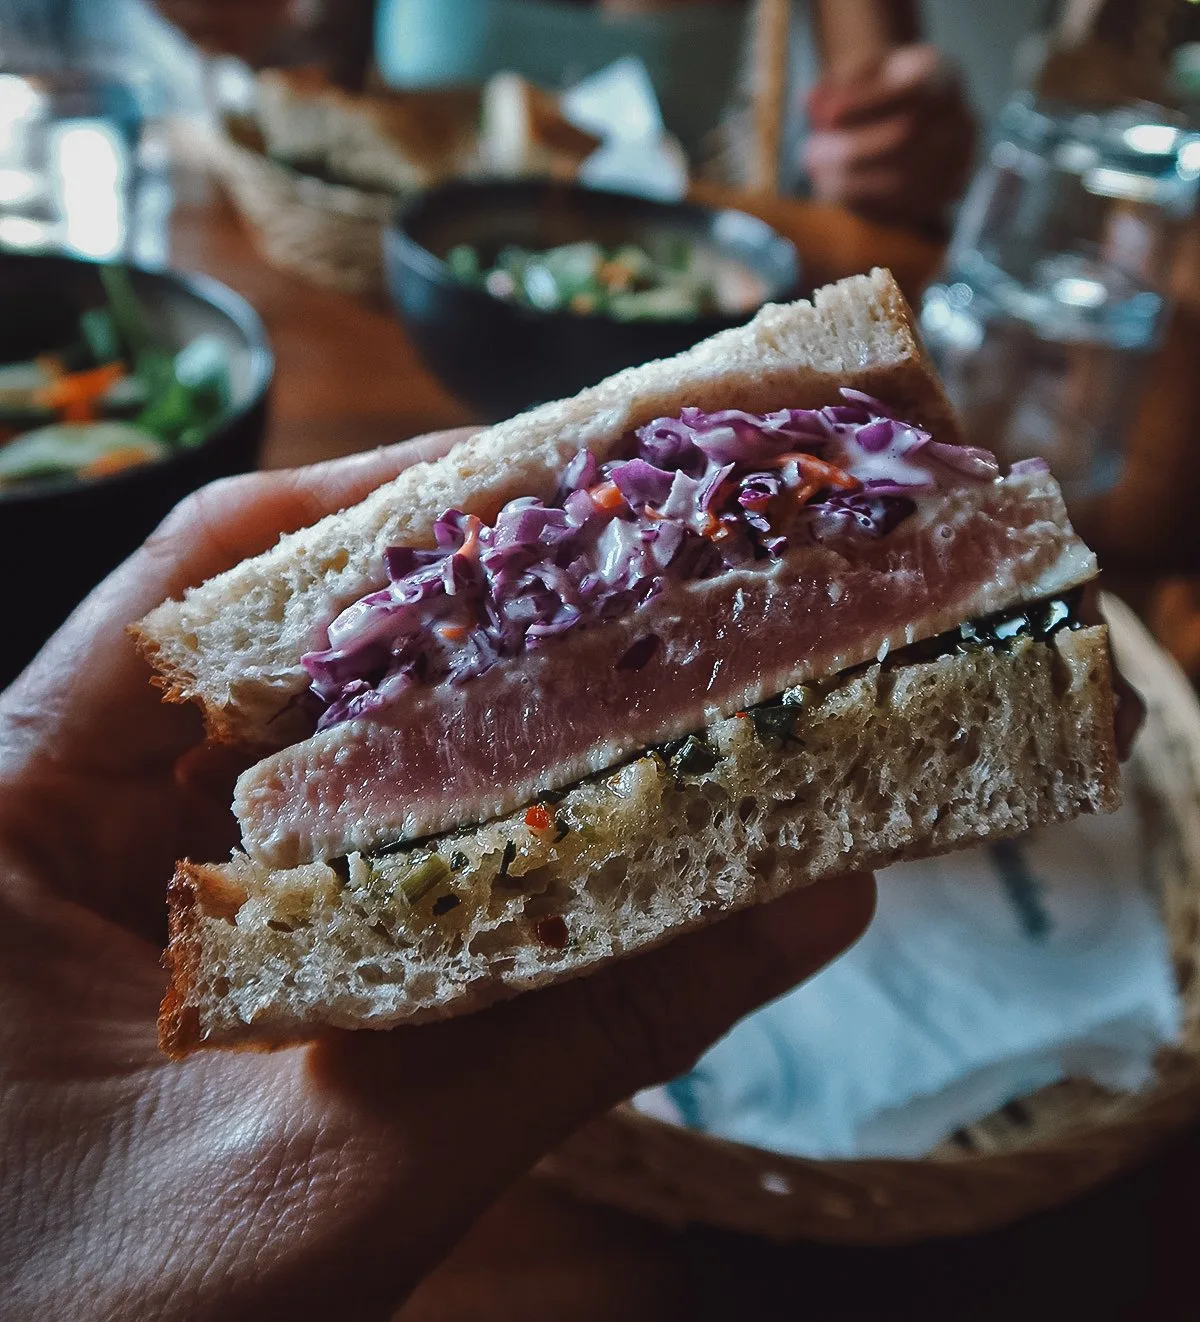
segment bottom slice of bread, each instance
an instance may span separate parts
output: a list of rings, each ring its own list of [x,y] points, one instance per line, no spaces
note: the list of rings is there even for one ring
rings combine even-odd
[[[400,850],[273,872],[238,854],[225,866],[180,864],[170,892],[169,990],[160,1021],[162,1043],[175,1056],[203,1046],[268,1045],[311,1038],[325,1026],[378,1028],[454,1015],[640,951],[748,905],[827,876],[930,855],[1096,810],[1114,810],[1120,799],[1106,630],[1097,626],[951,652],[926,661],[884,662],[790,693],[780,702],[721,720],[697,737],[644,755],[528,812]]]

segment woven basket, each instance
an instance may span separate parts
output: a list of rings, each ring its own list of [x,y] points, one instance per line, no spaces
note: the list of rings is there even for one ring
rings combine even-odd
[[[1159,1058],[1156,1085],[1138,1094],[1112,1095],[1091,1084],[1070,1080],[1012,1104],[944,1144],[925,1160],[814,1161],[797,1159],[706,1136],[649,1118],[626,1105],[580,1132],[540,1167],[542,1173],[576,1192],[672,1224],[699,1222],[778,1239],[803,1238],[857,1244],[897,1243],[982,1231],[1063,1202],[1130,1165],[1200,1114],[1200,821],[1200,708],[1187,681],[1127,608],[1109,599],[1105,605],[1120,666],[1147,701],[1148,716],[1127,779],[1149,814],[1151,861],[1159,882],[1186,1016],[1181,1044]]]
[[[302,275],[316,283],[353,295],[383,298],[385,290],[381,251],[381,231],[396,203],[394,196],[325,181],[277,162],[255,146],[240,141],[227,126],[209,135],[208,159],[252,233],[264,258],[273,265]]]

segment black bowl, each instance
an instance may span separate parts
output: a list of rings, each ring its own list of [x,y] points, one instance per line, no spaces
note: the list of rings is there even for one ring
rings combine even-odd
[[[488,420],[500,419],[540,401],[567,396],[625,367],[676,353],[722,329],[743,323],[753,314],[704,316],[691,321],[621,322],[604,317],[540,311],[515,305],[455,279],[443,259],[457,244],[471,244],[489,258],[507,243],[537,250],[590,238],[606,246],[643,242],[665,233],[700,240],[748,267],[764,284],[767,302],[794,296],[799,287],[799,260],[794,246],[759,219],[735,210],[714,210],[691,204],[668,204],[546,181],[538,182],[456,182],[431,190],[399,208],[393,225],[384,230],[384,266],[393,303],[423,358],[451,393]]]
[[[130,273],[151,323],[167,345],[180,348],[201,332],[218,335],[230,347],[232,407],[204,444],[161,461],[90,480],[61,478],[18,486],[0,495],[0,573],[5,621],[0,658],[0,688],[12,680],[75,605],[106,574],[135,549],[183,496],[212,479],[254,469],[265,433],[273,359],[260,319],[242,298],[207,276],[135,270]],[[76,339],[80,311],[106,302],[95,264],[65,257],[0,255],[0,362],[23,360]]]

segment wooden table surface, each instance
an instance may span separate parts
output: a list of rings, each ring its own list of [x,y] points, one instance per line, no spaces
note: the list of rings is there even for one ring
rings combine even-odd
[[[1147,1165],[1067,1208],[970,1240],[880,1251],[805,1245],[777,1246],[708,1229],[669,1230],[608,1209],[589,1206],[531,1179],[509,1193],[403,1309],[404,1322],[598,1322],[672,1319],[909,1319],[985,1322],[989,1319],[1133,1319],[1166,1322],[1199,1317],[1191,1258],[1200,1224],[1200,1133],[1186,1138]],[[223,199],[201,192],[179,208],[174,226],[173,259],[182,268],[209,272],[246,296],[261,313],[278,355],[273,419],[264,460],[269,466],[294,466],[471,420],[423,369],[390,312],[323,290],[264,265]],[[834,209],[789,201],[769,205],[763,215],[797,241],[814,284],[878,264],[888,264],[912,293],[935,269],[940,251],[926,241],[855,220]],[[1172,372],[1196,365],[1186,341],[1173,350]],[[1151,408],[1149,426],[1176,437],[1180,427]],[[1110,508],[1105,516],[1127,542],[1128,528]],[[1162,484],[1155,465],[1146,464],[1149,480]]]

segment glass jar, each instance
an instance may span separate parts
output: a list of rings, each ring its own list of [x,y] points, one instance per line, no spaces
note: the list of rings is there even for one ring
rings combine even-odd
[[[1166,319],[1169,270],[1182,223],[1194,213],[1200,176],[1200,137],[1153,106],[1084,113],[1017,99],[1003,112],[987,158],[964,200],[942,273],[925,295],[921,317],[922,332],[972,443],[992,450],[1006,463],[1037,455],[1047,459],[1070,500],[1112,488],[1120,474],[1125,436],[1150,357],[1158,347]]]

